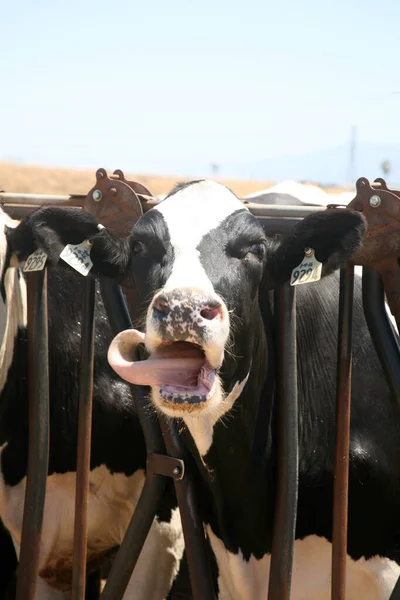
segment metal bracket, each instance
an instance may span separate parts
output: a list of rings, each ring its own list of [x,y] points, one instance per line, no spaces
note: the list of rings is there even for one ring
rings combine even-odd
[[[176,458],[165,455],[153,453],[147,457],[147,470],[153,474],[158,474],[173,478],[175,480],[183,480],[185,473],[185,466],[184,461]]]

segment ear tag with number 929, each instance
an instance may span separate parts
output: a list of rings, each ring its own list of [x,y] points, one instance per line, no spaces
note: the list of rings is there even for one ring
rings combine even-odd
[[[315,258],[315,254],[313,248],[305,248],[305,255],[300,265],[294,268],[291,275],[290,284],[292,286],[304,284],[318,281],[321,279],[322,263]]]
[[[90,252],[93,244],[90,240],[86,240],[81,243],[76,245],[70,244],[66,245],[59,257],[82,275],[86,277],[93,265],[90,256]]]

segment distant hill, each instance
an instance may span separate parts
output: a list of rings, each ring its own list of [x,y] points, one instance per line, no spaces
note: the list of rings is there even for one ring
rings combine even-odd
[[[262,159],[255,161],[221,164],[220,176],[233,176],[238,178],[263,179],[278,181],[290,179],[300,181],[312,181],[324,185],[352,183],[360,176],[364,176],[371,180],[379,176],[383,176],[380,166],[383,160],[390,160],[392,167],[392,171],[386,180],[391,184],[400,182],[400,147],[382,146],[364,142],[360,142],[357,148],[355,164],[353,173],[349,173],[349,146],[343,146],[317,152],[295,155],[288,155]]]
[[[7,163],[0,161],[0,190],[11,192],[57,194],[86,194],[91,188],[95,181],[95,169],[91,170],[71,169]],[[185,178],[182,174],[178,176],[169,176],[133,174],[126,170],[126,176],[145,185],[155,195],[164,195],[169,192],[174,185]],[[229,187],[240,197],[268,188],[275,183],[264,179],[260,181],[237,178],[222,178],[215,178]]]

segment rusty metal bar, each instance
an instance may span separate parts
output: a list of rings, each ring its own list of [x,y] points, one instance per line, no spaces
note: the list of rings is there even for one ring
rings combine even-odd
[[[29,194],[0,192],[0,204],[35,206],[47,206],[52,205],[57,206],[73,206],[77,207],[82,206],[85,195],[63,195]],[[249,199],[242,199],[243,202],[253,215],[262,217],[285,218],[301,218],[319,211],[327,210],[325,206],[305,206],[301,205],[289,206],[271,205],[253,202]],[[157,198],[140,195],[144,212],[148,211],[160,202]]]
[[[198,514],[193,478],[188,467],[189,462],[177,430],[176,422],[168,421],[161,415],[159,419],[166,447],[169,455],[185,461],[185,476],[181,479],[174,479],[175,488],[181,517],[182,526],[185,542],[185,547],[193,600],[215,600],[215,594],[207,551],[203,524]]]
[[[400,351],[399,344],[395,336],[385,308],[384,299],[384,288],[380,275],[376,272],[366,267],[363,267],[362,286],[362,292],[364,312],[372,340],[392,394],[393,394],[400,408]]]
[[[165,487],[166,481],[165,477],[158,475],[146,476],[144,486],[140,497],[120,547],[111,568],[106,585],[101,595],[101,600],[120,600],[123,596],[138,559],[155,516]]]
[[[166,484],[165,477],[151,473],[147,471],[143,489],[135,510],[123,540],[111,568],[104,591],[101,595],[102,600],[120,600],[125,591],[153,521]],[[103,300],[112,330],[114,335],[125,329],[133,327],[121,289],[111,280],[101,278],[100,285]],[[144,436],[148,456],[154,453],[165,453],[165,448],[159,426],[156,420],[150,418],[147,409],[147,388],[140,386],[131,386],[132,393]]]
[[[336,434],[333,506],[332,564],[332,575],[331,594],[332,600],[346,600],[346,568],[347,546],[349,463],[350,421],[351,395],[352,351],[352,328],[354,281],[354,266],[347,264],[341,269],[340,276],[339,315],[338,320],[337,382],[336,409]]]
[[[286,283],[282,288],[274,293],[274,301],[277,329],[277,354],[278,358],[277,375],[277,412],[278,434],[277,463],[277,486],[276,490],[274,524],[268,596],[268,600],[290,600],[294,544],[297,512],[299,465],[297,376],[296,335],[296,289]]]
[[[49,445],[49,380],[48,357],[48,323],[47,300],[47,269],[27,274],[28,323],[27,327],[28,343],[29,412],[29,444],[26,489],[19,563],[16,600],[35,600],[40,557],[40,547],[48,467]]]
[[[80,206],[86,195],[60,195],[34,194],[14,193],[0,192],[0,203],[19,204],[41,206],[57,205]]]
[[[259,217],[289,218],[303,218],[314,213],[326,210],[326,206],[289,206],[273,205],[253,203],[248,203],[246,200],[245,205],[254,216]]]
[[[400,600],[400,577],[399,577],[394,587],[390,596],[389,600]]]
[[[72,592],[71,600],[85,600],[88,524],[87,520],[91,446],[92,413],[93,377],[94,351],[95,305],[95,287],[96,283],[94,277],[89,277],[84,282],[80,364],[80,392],[78,422],[78,438],[76,484],[74,534],[73,563]]]

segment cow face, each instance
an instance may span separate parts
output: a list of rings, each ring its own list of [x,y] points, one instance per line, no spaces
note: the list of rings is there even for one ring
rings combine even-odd
[[[309,216],[300,222],[281,243],[267,240],[258,221],[228,189],[216,183],[201,181],[179,186],[161,203],[138,221],[127,238],[120,240],[115,238],[85,211],[50,207],[41,209],[26,217],[16,229],[7,229],[7,252],[13,260],[22,261],[39,246],[48,254],[48,265],[56,263],[65,244],[91,239],[92,273],[113,278],[122,283],[133,282],[135,290],[135,325],[143,314],[144,334],[131,329],[116,337],[110,348],[109,359],[111,365],[126,381],[151,387],[153,403],[167,415],[188,418],[204,415],[201,420],[207,427],[230,409],[245,385],[254,398],[259,391],[261,375],[266,371],[265,334],[258,304],[257,294],[261,279],[270,290],[288,281],[292,270],[302,261],[306,247],[313,248],[317,259],[323,264],[323,276],[336,269],[359,248],[365,228],[365,220],[360,213],[344,210],[327,210]],[[132,362],[132,348],[144,340],[150,358],[137,362]]]
[[[149,360],[135,366],[139,377],[139,368],[148,369],[148,383],[152,383],[152,400],[160,410],[171,416],[197,412],[224,412],[224,397],[241,385],[249,371],[258,309],[257,292],[263,273],[267,242],[262,227],[232,192],[217,183],[203,181],[177,187],[161,204],[144,215],[133,229],[130,238],[132,276],[134,281],[138,307],[148,304],[145,331],[145,343],[150,355]],[[139,381],[146,382],[146,374],[140,373]],[[138,380],[133,375],[131,380],[137,384]],[[113,352],[109,357],[113,365]]]

